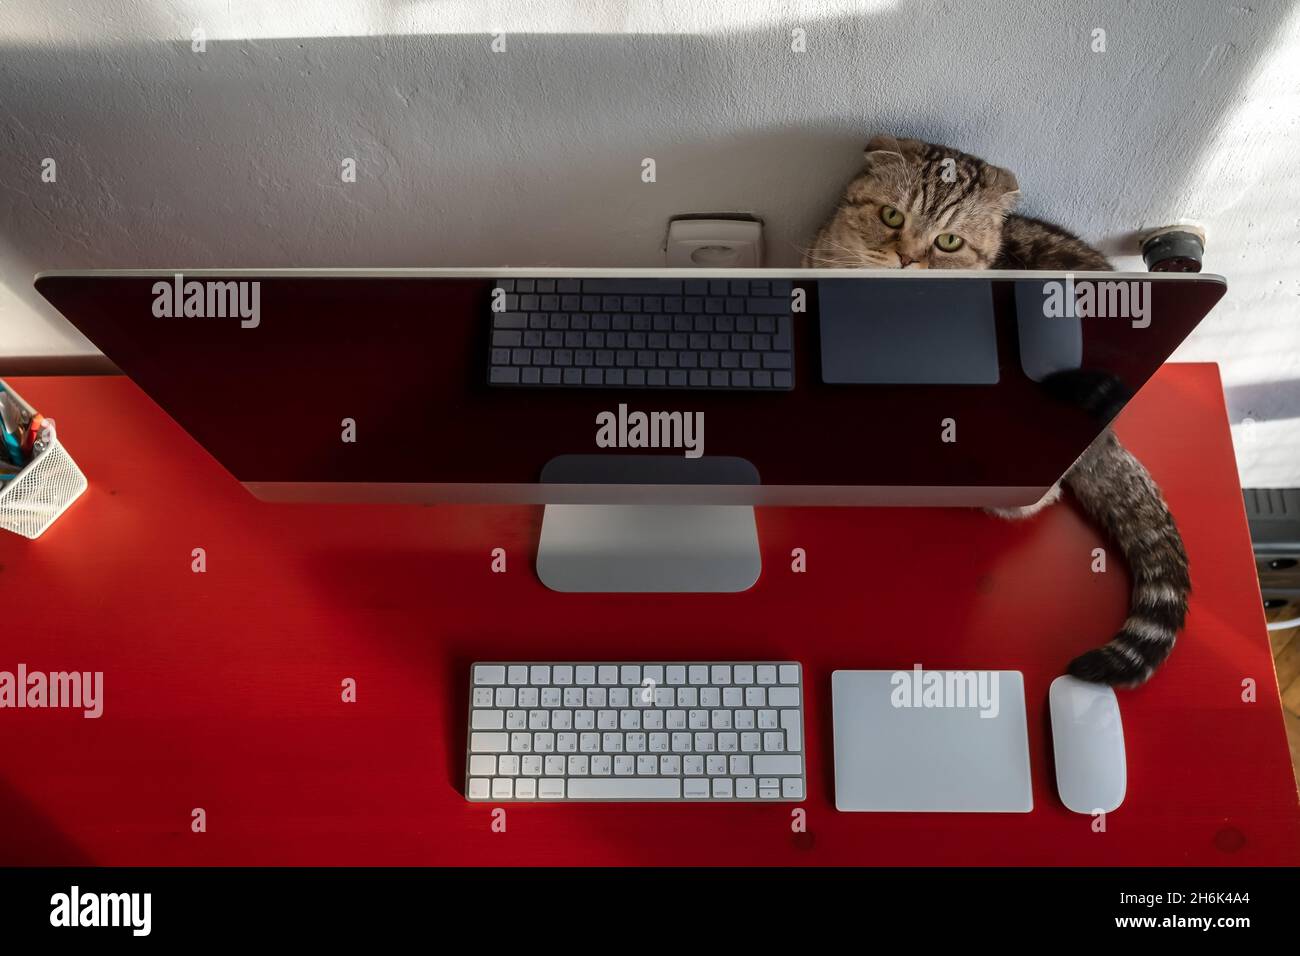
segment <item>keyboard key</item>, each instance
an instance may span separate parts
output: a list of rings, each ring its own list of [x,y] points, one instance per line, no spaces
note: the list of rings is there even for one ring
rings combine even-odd
[[[647,779],[632,777],[628,778],[594,779],[589,778],[570,780],[568,789],[569,799],[631,800],[648,799],[676,799],[682,796],[680,780],[659,778]],[[707,788],[708,781],[699,781]]]
[[[609,279],[582,279],[582,289],[584,293],[633,295],[675,295],[681,293],[682,285],[681,280],[665,279],[630,279],[613,278]]]
[[[506,667],[499,665],[476,665],[474,669],[474,682],[478,685],[485,685],[502,684],[505,680]]]
[[[752,759],[754,773],[759,776],[768,775],[780,776],[801,774],[803,769],[801,756],[795,755],[755,754]]]
[[[767,692],[767,702],[770,707],[796,707],[800,704],[798,687],[779,686],[770,688]]]
[[[688,778],[683,782],[684,786],[683,793],[686,798],[707,798],[710,794],[710,784],[708,780],[703,778]]]
[[[745,311],[750,315],[789,315],[791,307],[791,302],[789,298],[748,298],[745,303]]]
[[[480,732],[470,734],[470,751],[476,753],[504,753],[509,752],[509,735],[505,733]]]
[[[801,719],[799,710],[790,709],[781,711],[780,723],[787,736],[787,749],[794,751],[802,751]]]

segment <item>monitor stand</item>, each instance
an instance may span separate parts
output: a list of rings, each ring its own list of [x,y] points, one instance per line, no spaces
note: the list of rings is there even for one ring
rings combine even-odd
[[[741,592],[754,585],[762,568],[753,508],[747,505],[605,504],[546,504],[535,569],[544,586],[559,592],[643,593],[650,592]],[[757,469],[743,458],[705,457],[693,460],[665,455],[567,455],[554,459],[543,468],[543,483],[592,484],[758,485]]]

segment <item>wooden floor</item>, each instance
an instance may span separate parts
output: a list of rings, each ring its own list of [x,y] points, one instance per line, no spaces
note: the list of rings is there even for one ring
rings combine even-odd
[[[1292,758],[1293,768],[1300,783],[1300,626],[1283,631],[1270,632],[1285,720]],[[1269,613],[1269,620],[1295,615],[1295,607],[1289,607],[1276,614]]]

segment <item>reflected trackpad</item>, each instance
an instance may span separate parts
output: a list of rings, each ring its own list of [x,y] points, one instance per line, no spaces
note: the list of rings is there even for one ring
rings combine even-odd
[[[818,284],[822,377],[826,384],[997,384],[999,377],[996,332],[990,282],[955,279],[907,280],[819,279]]]

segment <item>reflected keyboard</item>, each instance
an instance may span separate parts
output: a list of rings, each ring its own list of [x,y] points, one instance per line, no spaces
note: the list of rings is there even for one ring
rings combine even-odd
[[[802,667],[795,661],[778,662],[578,663],[476,663],[471,669],[466,795],[470,801],[801,801],[805,795]]]
[[[494,287],[488,382],[496,386],[580,388],[664,388],[762,391],[791,390],[794,383],[790,280],[682,279],[574,279],[500,279]]]

